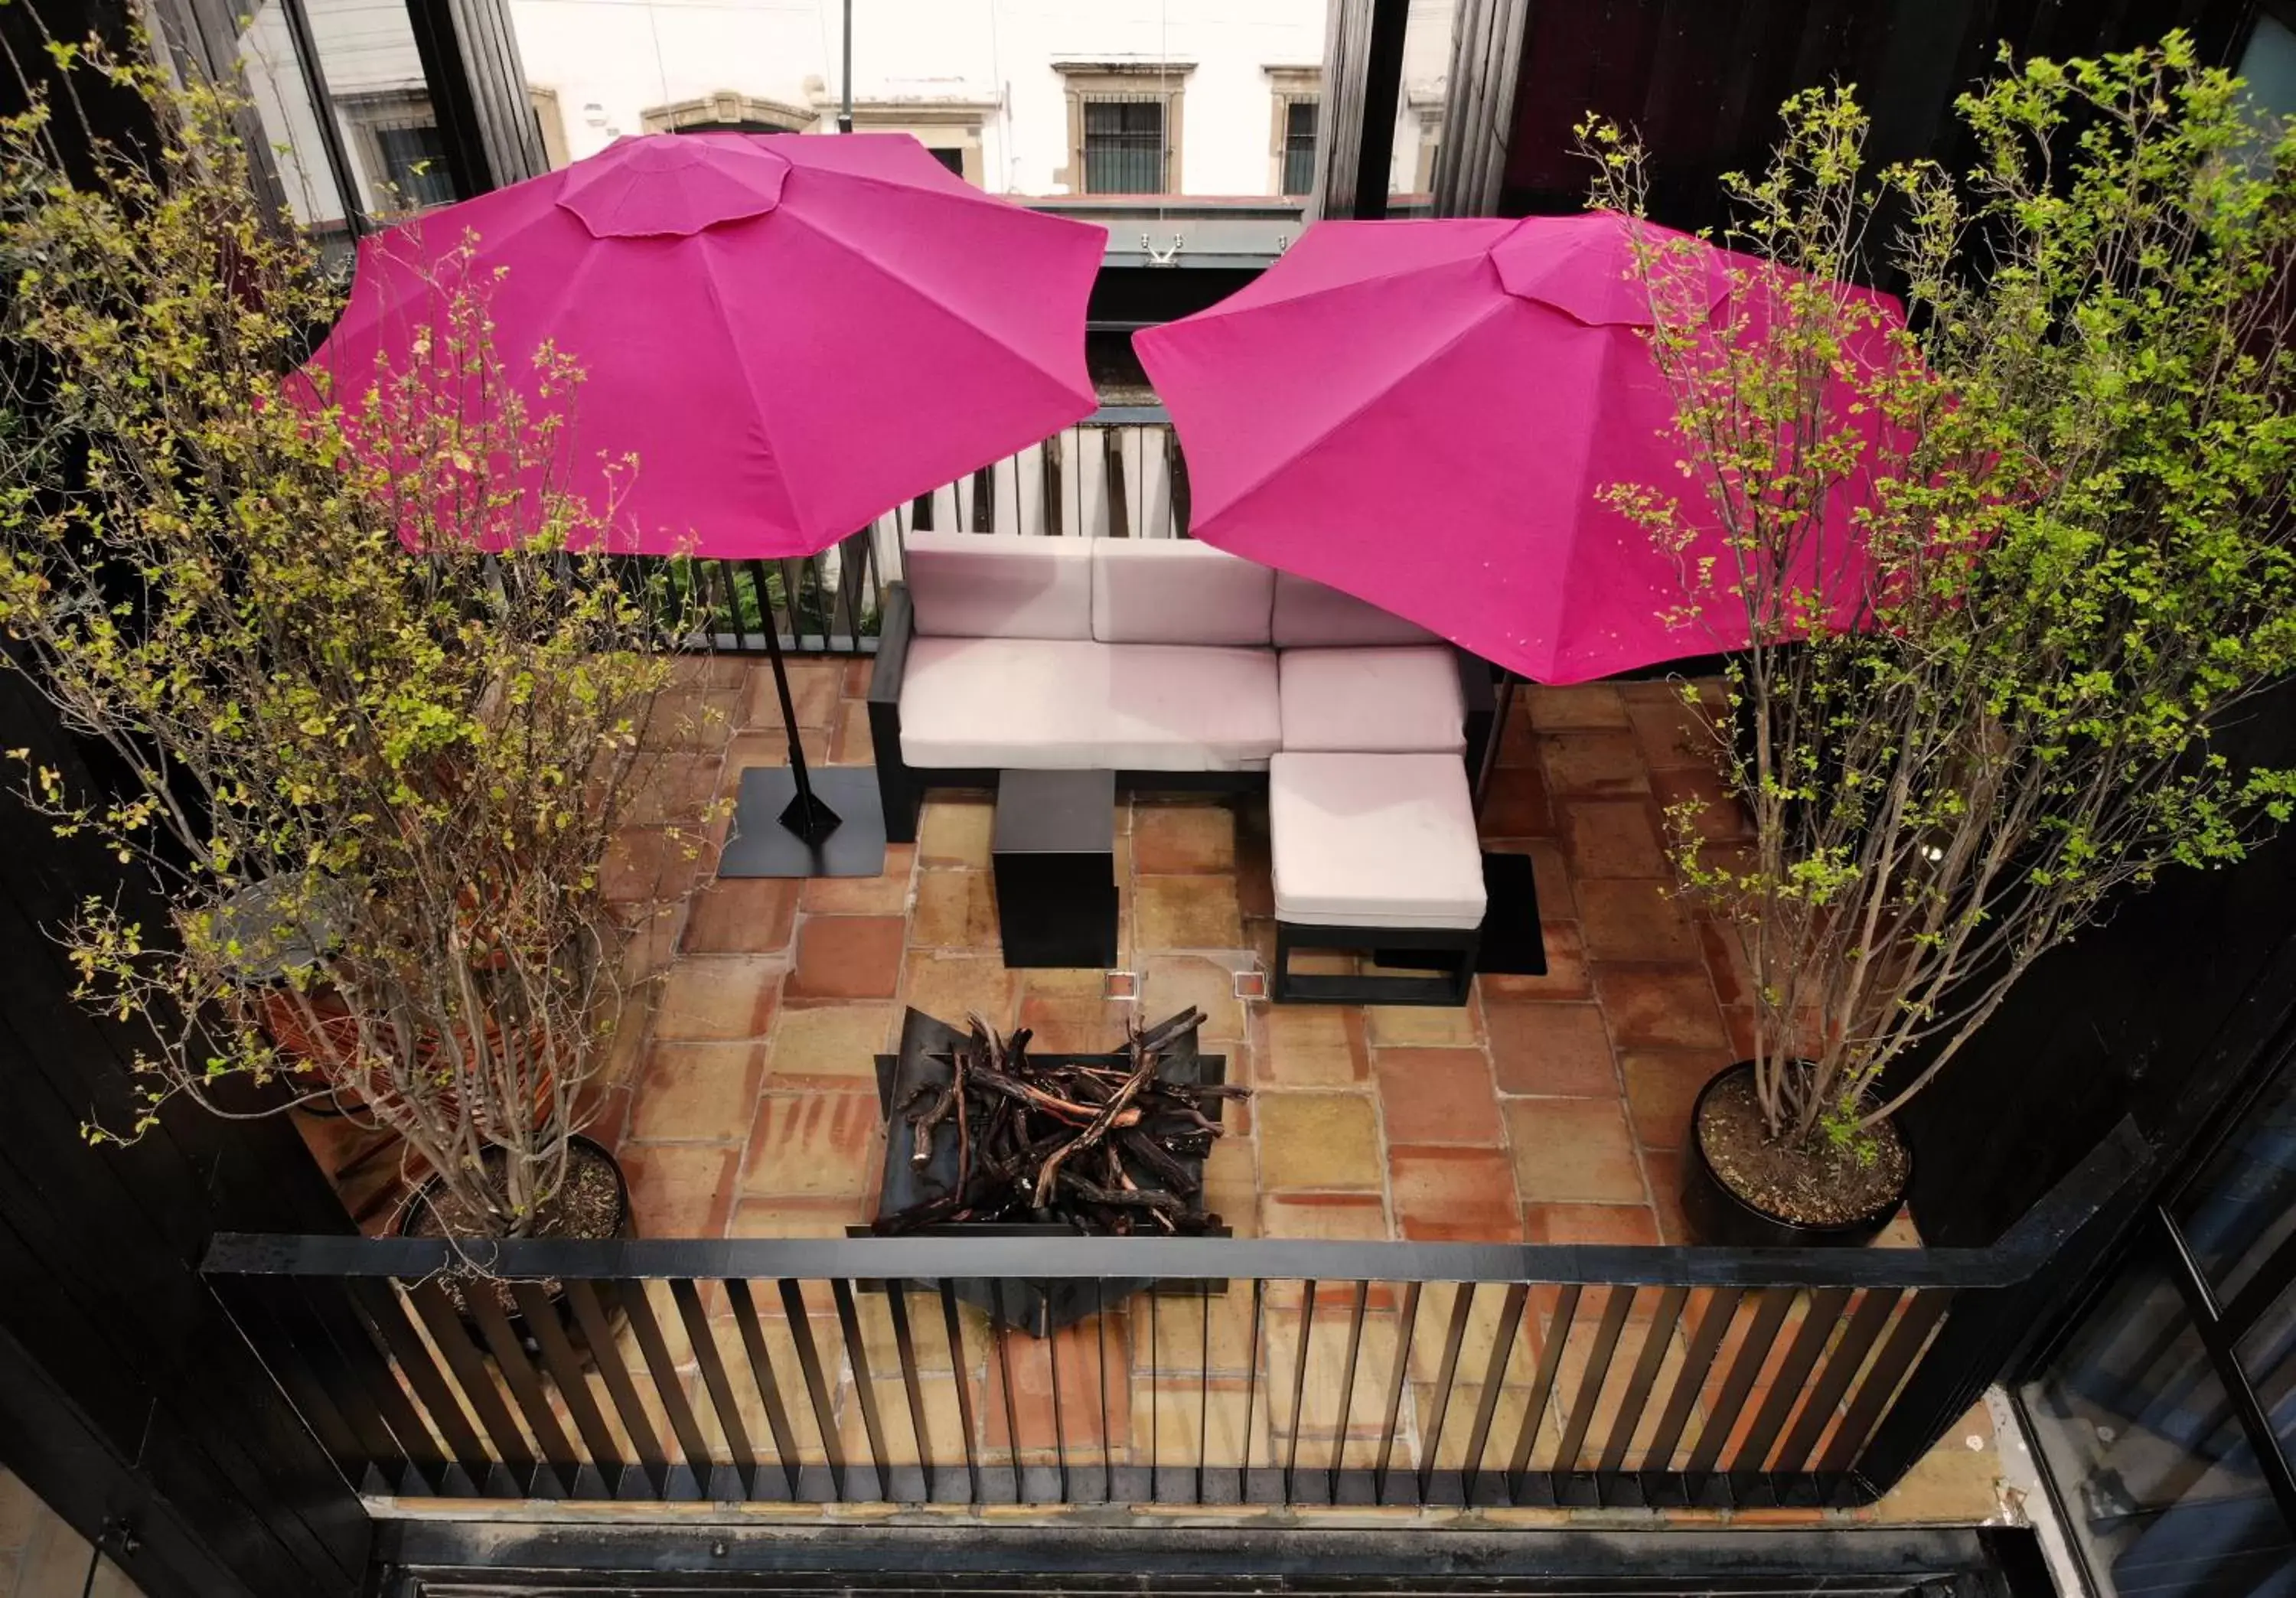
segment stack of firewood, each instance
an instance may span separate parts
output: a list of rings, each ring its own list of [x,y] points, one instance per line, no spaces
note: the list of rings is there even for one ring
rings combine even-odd
[[[952,1131],[956,1152],[956,1178],[948,1191],[877,1219],[874,1230],[890,1234],[964,1222],[1058,1222],[1095,1234],[1195,1234],[1219,1226],[1219,1217],[1202,1209],[1197,1168],[1223,1128],[1205,1110],[1212,1100],[1246,1096],[1249,1088],[1175,1083],[1159,1074],[1165,1053],[1196,1030],[1204,1018],[1193,1007],[1144,1030],[1132,1022],[1124,1048],[1111,1056],[1039,1061],[1029,1053],[1029,1030],[1002,1037],[973,1013],[967,1039],[951,1053],[931,1057],[949,1069],[946,1084],[919,1087],[898,1110],[912,1125],[911,1147],[889,1151],[922,1170]]]

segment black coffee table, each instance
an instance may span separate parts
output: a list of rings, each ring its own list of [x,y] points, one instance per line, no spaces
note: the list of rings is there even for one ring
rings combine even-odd
[[[1010,770],[1000,773],[992,841],[993,880],[1006,968],[1111,968],[1118,955],[1118,897],[1114,876],[1114,773],[1108,771]]]

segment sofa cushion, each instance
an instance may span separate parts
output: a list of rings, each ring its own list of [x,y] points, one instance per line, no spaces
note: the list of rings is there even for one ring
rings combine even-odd
[[[1447,647],[1287,649],[1279,655],[1283,749],[1291,751],[1463,753],[1465,748],[1463,698],[1454,653]]]
[[[1281,742],[1275,657],[1267,651],[1193,646],[1134,645],[1053,640],[918,638],[909,647],[900,698],[901,752],[909,766],[926,768],[1032,768],[1197,771],[1263,769]]]
[[[1091,638],[1092,589],[1089,539],[1056,537],[1027,537],[983,534],[912,532],[903,543],[903,566],[919,635],[1083,640]]]
[[[1092,636],[1106,643],[1267,646],[1275,575],[1267,568],[1192,539],[1091,538],[1093,566]]]
[[[1467,929],[1480,924],[1486,906],[1480,853],[1464,766],[1455,755],[1295,753],[1286,750],[1270,762],[1269,807],[1275,911],[1277,920],[1300,925]]]
[[[1285,571],[1275,577],[1271,627],[1272,642],[1279,648],[1405,645],[1440,642],[1436,635],[1418,625],[1342,592]]]

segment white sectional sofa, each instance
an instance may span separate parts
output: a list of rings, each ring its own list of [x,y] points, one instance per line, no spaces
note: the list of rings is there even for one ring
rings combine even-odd
[[[1321,858],[1293,881],[1316,882],[1301,924],[1429,929],[1480,922],[1480,881],[1469,898],[1457,862],[1476,857],[1466,783],[1490,729],[1490,668],[1410,623],[1352,597],[1192,541],[914,533],[904,546],[905,578],[890,592],[868,701],[888,839],[913,840],[922,793],[931,786],[992,787],[1004,769],[1111,770],[1121,787],[1241,789],[1263,787],[1279,757],[1313,755],[1311,791],[1275,796],[1277,827],[1303,834],[1349,781],[1352,756],[1362,790],[1415,812],[1334,818],[1333,829],[1394,865],[1386,839],[1448,837],[1447,887],[1382,919],[1381,881],[1410,889],[1414,871],[1364,870],[1362,895],[1348,897],[1349,869]],[[1286,840],[1276,841],[1278,922],[1284,921]],[[1414,757],[1413,798],[1397,790],[1395,757]]]

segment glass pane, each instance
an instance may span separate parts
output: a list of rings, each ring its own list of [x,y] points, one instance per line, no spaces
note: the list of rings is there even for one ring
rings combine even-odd
[[[1160,99],[1122,100],[1086,101],[1083,111],[1085,191],[1092,194],[1160,193],[1167,188],[1164,102]]]
[[[2296,1237],[2296,1073],[2285,1072],[2210,1161],[2175,1206],[2180,1230],[2222,1302],[2234,1299],[2273,1253]]]
[[[2096,1306],[2046,1376],[2025,1390],[2038,1443],[2066,1501],[2070,1529],[2103,1592],[2128,1598],[2296,1598],[2296,1543],[2268,1493],[2230,1405],[2172,1284],[2156,1267],[2145,1263],[2134,1267]]]
[[[1283,193],[1287,195],[1307,195],[1314,189],[1319,106],[1313,101],[1293,101],[1287,105],[1284,139]]]
[[[1431,214],[1431,194],[1436,160],[1441,143],[1458,0],[1411,0],[1408,9],[1390,181],[1390,216],[1401,217]]]

